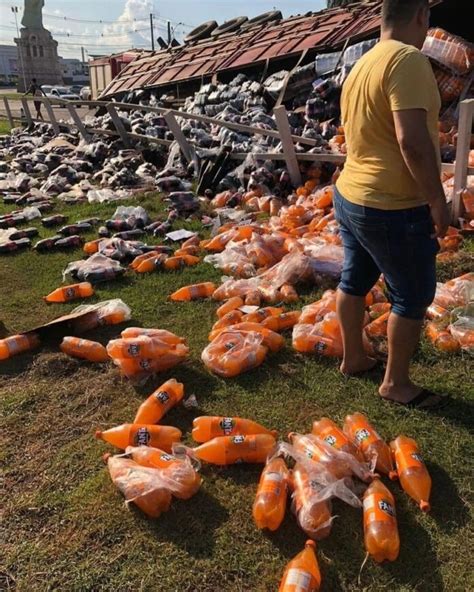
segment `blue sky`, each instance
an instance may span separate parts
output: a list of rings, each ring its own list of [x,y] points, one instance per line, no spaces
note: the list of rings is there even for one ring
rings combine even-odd
[[[155,37],[159,35],[165,36],[166,20],[170,20],[179,40],[192,28],[210,19],[220,22],[236,16],[246,15],[251,17],[275,8],[280,9],[285,16],[319,10],[325,7],[326,0],[242,0],[139,0],[45,0],[44,15],[44,23],[59,43],[59,53],[65,57],[80,57],[80,47],[83,46],[89,54],[110,53],[134,46],[146,48],[150,48],[149,12],[155,14]],[[13,39],[16,35],[15,22],[10,7],[16,4],[19,8],[19,22],[24,4],[22,0],[0,0],[0,44],[13,44]]]

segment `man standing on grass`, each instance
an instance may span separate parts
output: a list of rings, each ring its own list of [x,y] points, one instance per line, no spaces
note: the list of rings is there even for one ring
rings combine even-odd
[[[34,97],[46,96],[42,89],[38,84],[36,78],[32,78],[32,81],[29,88],[25,92],[23,96],[30,94]],[[33,101],[36,113],[36,118],[44,121],[41,111],[42,102],[35,100]]]
[[[439,246],[436,238],[445,236],[449,222],[449,214],[440,177],[440,158],[438,140],[439,92],[429,61],[421,52],[429,25],[429,0],[383,0],[381,41],[358,61],[344,84],[341,100],[342,117],[345,128],[347,147],[347,160],[335,190],[335,210],[341,229],[345,258],[341,281],[338,292],[337,309],[343,335],[344,355],[341,370],[347,376],[370,370],[377,363],[364,352],[362,333],[366,295],[383,273],[392,307],[388,325],[388,341],[389,353],[385,376],[379,391],[380,397],[405,405],[428,407],[440,402],[440,397],[414,384],[409,377],[409,365],[418,342],[426,310],[433,300],[436,287],[436,256]]]

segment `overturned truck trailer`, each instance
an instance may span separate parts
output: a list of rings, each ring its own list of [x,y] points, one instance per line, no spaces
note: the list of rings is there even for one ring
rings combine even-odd
[[[245,17],[237,17],[219,26],[215,20],[205,23],[198,27],[187,36],[184,44],[159,51],[143,53],[122,69],[120,73],[105,87],[100,98],[118,98],[130,103],[149,98],[151,94],[168,95],[177,100],[188,97],[197,91],[203,84],[211,82],[228,82],[241,72],[261,82],[272,74],[282,71],[290,72],[299,66],[314,63],[315,55],[340,50],[359,41],[377,38],[380,26],[381,0],[367,2],[356,2],[346,6],[298,15],[283,19],[280,11],[275,10],[249,20]],[[453,2],[446,0],[432,0],[432,26],[440,26],[468,39],[471,35],[466,5],[460,2],[454,11]],[[280,100],[285,93],[286,86],[283,80]]]

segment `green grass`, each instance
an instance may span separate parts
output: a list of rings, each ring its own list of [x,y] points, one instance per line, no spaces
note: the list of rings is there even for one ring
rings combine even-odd
[[[146,520],[139,512],[126,510],[100,458],[111,447],[92,438],[94,431],[132,420],[139,403],[156,386],[172,375],[185,384],[186,394],[196,393],[199,410],[174,409],[165,421],[182,429],[189,444],[192,418],[201,414],[239,415],[257,420],[285,435],[291,430],[308,432],[314,419],[326,414],[341,423],[347,413],[358,410],[367,414],[387,441],[401,433],[417,438],[433,478],[432,513],[424,516],[396,484],[390,486],[396,497],[402,549],[397,563],[379,566],[369,560],[358,578],[365,555],[360,511],[335,501],[333,508],[336,518],[331,536],[317,545],[324,591],[407,592],[463,591],[474,589],[469,544],[473,540],[469,506],[472,478],[472,360],[463,354],[442,356],[424,342],[414,362],[413,375],[421,384],[452,396],[451,405],[439,412],[412,411],[381,402],[375,393],[380,374],[349,380],[341,378],[335,361],[302,357],[293,351],[288,336],[283,351],[271,355],[259,369],[228,381],[209,374],[199,359],[215,316],[216,305],[209,301],[174,305],[166,299],[175,288],[194,282],[220,278],[220,274],[206,263],[180,272],[133,276],[99,286],[91,303],[118,296],[132,308],[134,324],[165,328],[187,338],[191,348],[190,360],[140,389],[121,379],[113,365],[97,366],[70,359],[53,348],[0,364],[0,395],[2,410],[2,447],[5,489],[0,582],[5,590],[123,591],[134,590],[169,592],[275,591],[287,560],[300,551],[306,539],[289,511],[280,530],[271,535],[256,530],[250,514],[261,467],[240,465],[223,469],[204,465],[202,490],[189,501],[174,501],[171,510],[155,521]],[[43,255],[30,252],[0,258],[0,319],[11,332],[21,331],[53,319],[76,305],[48,305],[40,298],[61,284],[61,271],[69,261],[81,258],[81,251]],[[62,208],[71,222],[90,216],[108,217],[117,205],[86,205]],[[164,211],[156,194],[139,200],[154,215]],[[104,341],[120,332],[121,326],[88,335]],[[303,302],[315,300],[322,290],[307,290]],[[462,263],[466,271],[473,260]],[[1,213],[13,208],[0,207]]]
[[[0,135],[9,133],[10,131],[10,125],[7,120],[0,119]]]

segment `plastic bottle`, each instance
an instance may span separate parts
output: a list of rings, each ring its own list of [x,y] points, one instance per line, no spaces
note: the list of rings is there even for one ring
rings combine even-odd
[[[254,421],[238,417],[205,416],[201,416],[193,419],[193,425],[192,436],[195,441],[201,443],[206,442],[215,438],[225,436],[244,435],[265,434],[277,437],[277,432],[268,429]]]
[[[92,285],[88,282],[81,282],[83,283],[74,284],[59,288],[55,290],[45,297],[44,298],[45,301],[51,303],[65,303],[76,299],[89,297],[95,294]]]
[[[15,335],[0,339],[0,360],[4,360],[26,351],[32,350],[40,345],[40,341],[39,336],[35,333],[29,333],[27,334]]]
[[[134,338],[141,336],[147,336],[152,338],[156,338],[163,342],[167,343],[170,345],[176,345],[185,343],[185,339],[177,336],[171,332],[163,329],[150,328],[132,327],[128,327],[121,332],[121,337],[125,339]]]
[[[316,592],[320,589],[321,581],[321,576],[315,551],[316,549],[316,543],[312,540],[308,540],[305,544],[305,548],[288,563],[279,587],[279,592]]]
[[[298,523],[304,532],[312,538],[319,540],[325,538],[330,534],[332,522],[332,518],[330,504],[329,500],[318,501],[317,497],[323,486],[311,478],[309,473],[301,464],[297,463],[292,471],[293,499],[293,511],[297,517]]]
[[[180,459],[159,449],[145,446],[127,448],[126,452],[131,456],[131,458],[141,466],[159,469],[164,482],[173,495],[180,499],[189,499],[197,492],[201,484],[202,480],[191,464],[189,458]]]
[[[192,266],[196,265],[200,262],[200,258],[190,255],[184,255],[180,256],[176,256],[167,258],[163,263],[163,268],[169,271],[176,270],[180,269],[185,266]]]
[[[215,284],[211,282],[202,283],[186,286],[174,292],[170,297],[171,300],[177,302],[188,302],[193,300],[209,298],[211,297],[216,288]]]
[[[283,284],[280,289],[280,291],[282,298],[285,303],[293,303],[298,301],[299,299],[298,293],[296,291],[293,285],[289,284]]]
[[[43,218],[41,222],[43,226],[48,227],[56,226],[57,225],[64,224],[67,220],[67,216],[62,215],[58,214],[59,215],[55,215]]]
[[[283,459],[279,458],[274,458],[268,462],[263,471],[259,483],[255,500],[253,506],[253,516],[255,523],[259,529],[267,529],[274,531],[278,529],[282,522],[286,511],[287,491],[289,476],[289,471]]]
[[[364,460],[357,447],[353,445],[344,433],[331,419],[323,417],[319,420],[313,422],[312,429],[312,434],[316,436],[334,448],[351,454],[360,461]]]
[[[99,248],[99,244],[101,243],[103,239],[99,238],[91,241],[86,242],[83,247],[83,251],[88,255],[92,255],[98,252]]]
[[[446,353],[453,353],[460,350],[460,343],[452,336],[450,332],[441,325],[434,322],[428,322],[426,325],[426,335],[433,345],[436,348]]]
[[[394,561],[398,558],[400,542],[399,538],[394,499],[391,493],[378,478],[375,478],[364,493],[363,502],[364,538],[366,550],[376,562],[380,563],[385,560],[390,561]]]
[[[428,308],[426,314],[427,318],[431,320],[440,320],[446,318],[449,314],[448,310],[434,303],[432,303]]]
[[[122,359],[133,358],[155,358],[168,352],[170,348],[169,344],[161,341],[157,338],[150,337],[142,335],[138,337],[112,340],[107,344],[107,351],[110,357]]]
[[[141,466],[134,461],[130,459],[119,456],[106,455],[104,458],[106,460],[110,475],[114,483],[124,496],[128,503],[133,503],[148,516],[152,518],[156,518],[160,516],[162,512],[169,510],[172,499],[171,493],[164,485],[157,471],[147,468]]]
[[[343,431],[356,447],[360,449],[367,462],[369,462],[376,457],[376,469],[381,472],[389,476],[392,480],[397,478],[397,474],[394,467],[389,446],[386,443],[378,434],[365,416],[359,412],[352,415],[348,415],[345,419]]]
[[[170,379],[153,392],[140,406],[134,419],[134,423],[141,424],[151,424],[158,423],[162,418],[170,409],[178,404],[182,400],[184,393],[184,387],[182,383],[178,383],[175,379]]]
[[[84,359],[93,362],[104,362],[110,360],[105,347],[101,344],[93,341],[70,336],[68,336],[63,338],[60,348],[62,352],[73,357]]]
[[[123,424],[105,431],[96,431],[95,437],[103,440],[119,448],[124,450],[129,446],[149,446],[162,449],[169,453],[174,442],[180,442],[182,434],[180,430],[170,426],[133,424]]]
[[[276,440],[273,436],[266,434],[256,434],[254,435],[243,435],[218,437],[206,442],[193,450],[193,455],[200,459],[209,463],[220,465],[228,465],[242,462],[253,463],[264,463],[276,444]]]
[[[244,315],[241,322],[261,323],[265,320],[271,317],[280,315],[284,312],[284,308],[270,307],[267,307],[259,309],[254,312]]]
[[[262,322],[262,326],[276,332],[280,332],[291,328],[297,323],[301,315],[301,311],[291,311],[289,312],[283,313],[277,316],[272,316],[267,318]]]
[[[400,483],[406,493],[419,504],[420,509],[424,512],[429,512],[430,508],[429,500],[432,482],[428,471],[419,451],[418,444],[412,439],[400,434],[390,445],[391,449],[394,456]]]
[[[219,319],[223,317],[230,312],[235,310],[243,306],[244,302],[242,298],[238,296],[229,299],[217,309],[216,313]]]
[[[54,249],[56,242],[62,238],[61,235],[55,235],[55,236],[40,240],[34,245],[33,249],[40,253],[49,251]]]
[[[241,322],[244,315],[241,311],[237,310],[232,310],[222,317],[218,319],[218,321],[212,326],[211,333],[220,329],[232,326]]]

